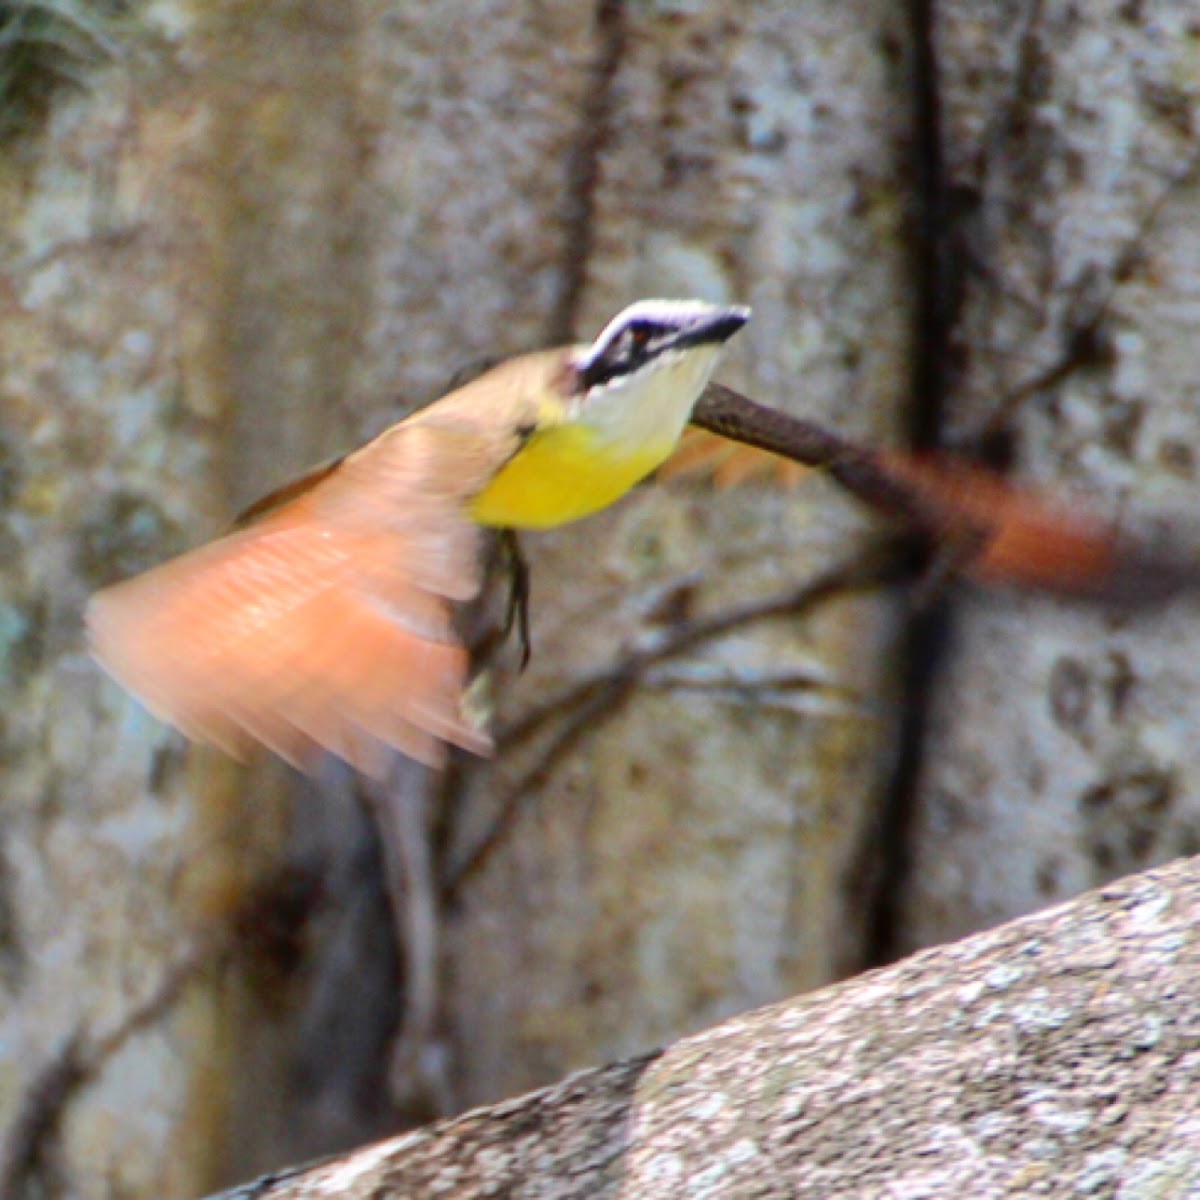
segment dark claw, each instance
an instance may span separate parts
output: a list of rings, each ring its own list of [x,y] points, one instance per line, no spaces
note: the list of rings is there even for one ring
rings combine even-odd
[[[509,574],[509,596],[504,625],[504,636],[508,635],[516,628],[520,649],[519,670],[523,672],[530,661],[532,647],[529,620],[529,605],[531,590],[529,566],[522,553],[516,533],[512,530],[503,530],[501,536]]]

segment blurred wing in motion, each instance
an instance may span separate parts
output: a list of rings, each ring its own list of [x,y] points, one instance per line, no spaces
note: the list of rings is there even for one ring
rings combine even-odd
[[[717,435],[695,427],[689,427],[685,432],[676,451],[658,471],[657,476],[660,480],[690,476],[708,477],[721,490],[738,485],[748,480],[770,476],[777,486],[788,489],[798,485],[812,469],[800,463]]]
[[[1106,595],[1124,571],[1114,526],[1094,515],[1028,490],[1013,487],[992,472],[947,458],[929,459],[893,452],[874,451],[822,433],[821,449],[829,456],[827,461],[812,453],[809,441],[802,445],[815,466],[835,467],[848,450],[855,460],[855,477],[868,485],[861,498],[889,515],[891,502],[904,500],[891,515],[910,517],[954,551],[962,548],[961,568],[982,583],[1012,585],[1072,595]],[[659,470],[659,477],[708,476],[719,489],[734,486],[751,479],[773,476],[775,487],[794,487],[812,468],[756,446],[733,441],[704,429],[690,428],[675,455]],[[757,406],[747,405],[737,413],[745,421],[753,420]]]
[[[325,750],[367,773],[382,774],[392,747],[434,766],[444,758],[444,741],[485,753],[489,740],[463,718],[459,706],[469,662],[452,629],[452,603],[469,599],[479,590],[478,533],[464,506],[482,466],[469,429],[409,421],[395,427],[339,465],[315,472],[307,491],[295,485],[260,507],[253,523],[124,583],[99,591],[88,604],[87,623],[93,653],[107,671],[161,717],[191,737],[214,743],[240,759],[259,741],[298,767],[311,770]]]
[[[1031,489],[1017,489],[989,471],[949,459],[930,460],[891,453],[879,454],[880,467],[910,488],[933,533],[949,541],[978,539],[978,549],[963,560],[966,571],[981,582],[1013,585],[1067,595],[1101,594],[1115,576],[1119,565],[1118,541],[1113,524],[1089,512],[1057,502]]]

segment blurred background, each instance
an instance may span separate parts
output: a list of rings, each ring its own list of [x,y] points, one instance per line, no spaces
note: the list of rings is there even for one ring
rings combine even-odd
[[[98,673],[83,649],[80,614],[90,591],[216,534],[248,500],[431,399],[478,360],[593,335],[627,301],[656,294],[752,304],[755,319],[726,355],[720,377],[757,398],[879,444],[946,445],[1150,527],[1194,517],[1200,404],[1193,349],[1200,322],[1200,3],[1195,0],[808,0],[442,0],[268,0],[9,0],[0,11],[0,1197],[182,1197],[521,1091],[1045,905],[1200,846],[1200,612],[1182,603],[1139,618],[1040,598],[959,591],[915,621],[900,595],[871,588],[733,627],[629,677],[630,656],[735,608],[776,608],[808,580],[860,554],[872,521],[818,474],[787,490],[764,479],[724,493],[696,480],[643,489],[588,523],[524,541],[534,569],[533,663],[518,676],[511,648],[494,662],[477,698],[505,734],[495,761],[457,763],[443,779],[406,769],[373,795],[335,765],[311,782],[272,762],[245,769],[183,742]],[[389,898],[384,862],[405,868]]]

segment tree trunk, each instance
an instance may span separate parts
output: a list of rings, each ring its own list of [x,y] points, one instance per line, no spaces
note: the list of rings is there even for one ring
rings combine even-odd
[[[1174,3],[937,3],[931,30],[940,67],[947,207],[941,237],[959,267],[948,380],[946,442],[988,446],[1012,458],[1012,475],[1032,485],[1063,481],[1082,501],[1135,527],[1194,515],[1200,416],[1195,383],[1196,278],[1200,275],[1200,143],[1200,95],[1195,86],[1200,4]],[[1100,882],[1200,848],[1199,621],[1190,601],[1133,619],[1119,611],[1095,612],[1045,599],[979,595],[959,604],[930,714],[897,950],[937,943],[1069,896]]]
[[[905,1196],[1190,1196],[1200,1182],[1200,1018],[1190,1001],[1200,980],[1200,864],[1194,859],[1113,884],[1078,901],[801,998],[741,1016],[652,1055],[570,1078],[553,1088],[229,1193],[220,1199],[284,1200],[496,1195],[547,1200],[653,1197],[802,1198]]]
[[[459,1099],[474,1104],[530,1088],[580,1066],[631,1053],[745,1008],[855,971],[869,958],[877,824],[894,734],[891,686],[896,634],[891,603],[874,595],[838,597],[802,616],[747,625],[665,665],[634,691],[615,689],[589,710],[553,704],[530,738],[509,745],[450,799],[453,866],[509,796],[521,810],[495,855],[458,890],[448,925],[447,1003],[460,1056]],[[908,109],[887,99],[907,90],[904,13],[878,0],[815,6],[775,0],[751,6],[598,4],[596,25],[579,13],[589,40],[584,119],[603,122],[602,134],[576,125],[566,156],[595,178],[586,200],[569,189],[559,269],[582,283],[569,334],[586,337],[631,296],[693,294],[752,304],[756,313],[721,376],[768,402],[829,418],[878,441],[904,429],[912,306],[905,297]],[[792,496],[759,486],[723,495],[689,486],[644,489],[586,524],[525,540],[534,564],[533,662],[520,680],[498,672],[501,730],[684,622],[779,594],[852,555],[862,514],[815,478]],[[548,328],[565,318],[551,297]]]

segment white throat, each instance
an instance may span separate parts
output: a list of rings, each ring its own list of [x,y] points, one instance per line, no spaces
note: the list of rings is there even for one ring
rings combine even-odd
[[[668,353],[638,373],[624,378],[591,394],[581,406],[578,420],[607,442],[618,443],[626,442],[646,448],[674,447],[689,420],[695,403],[712,374],[721,346],[697,346],[677,353]]]

